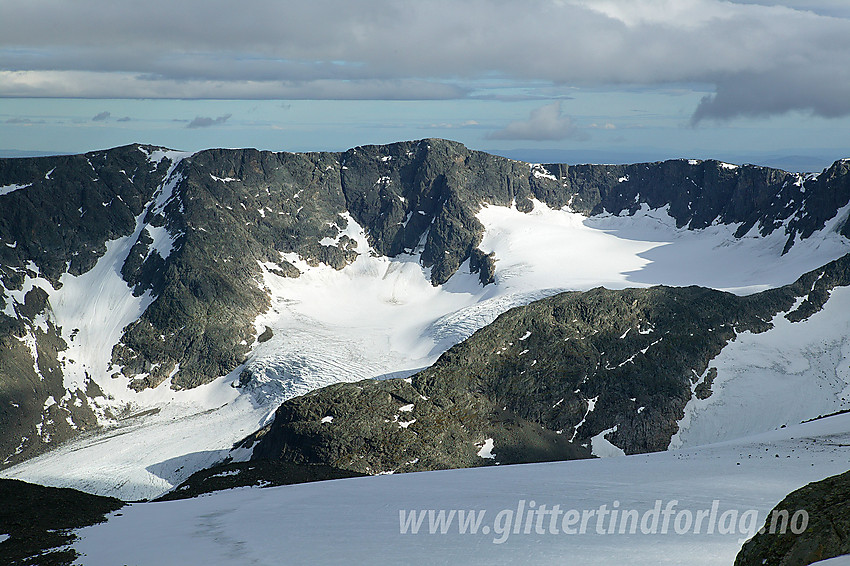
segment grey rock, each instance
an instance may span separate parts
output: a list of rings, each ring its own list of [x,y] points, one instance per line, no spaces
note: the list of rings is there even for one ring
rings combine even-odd
[[[333,385],[312,393],[286,401],[276,411],[273,423],[247,438],[240,446],[254,447],[252,460],[269,460],[295,464],[323,464],[338,469],[367,474],[386,472],[404,472],[522,462],[569,459],[590,456],[587,450],[569,443],[567,439],[506,411],[479,397],[463,403],[450,403],[444,398],[426,398],[412,385],[401,378],[381,381],[370,380]],[[477,455],[488,438],[495,443],[495,458],[491,459]]]
[[[769,513],[761,532],[744,544],[735,561],[735,566],[803,566],[838,556],[850,554],[850,471],[805,486],[789,494]],[[805,525],[802,514],[794,523],[794,515],[799,512],[806,512]],[[806,529],[799,533],[801,526]]]

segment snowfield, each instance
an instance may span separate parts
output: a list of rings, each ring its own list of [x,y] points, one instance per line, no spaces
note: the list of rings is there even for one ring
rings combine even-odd
[[[598,286],[614,289],[662,284],[676,286],[700,285],[744,295],[790,283],[803,274],[850,252],[850,242],[838,233],[850,213],[850,204],[842,208],[824,229],[805,240],[799,241],[783,257],[782,250],[788,238],[780,228],[766,237],[760,237],[758,223],[742,238],[733,237],[739,224],[717,224],[698,230],[676,228],[676,221],[668,213],[667,207],[651,210],[645,203],[633,216],[604,214],[589,217],[566,210],[554,210],[535,200],[534,210],[526,214],[513,208],[485,206],[477,217],[487,228],[480,249],[486,252],[497,252],[497,286],[520,290],[555,288],[585,290]]]
[[[746,332],[739,335],[710,364],[719,370],[712,386],[713,394],[703,401],[693,397],[688,404],[679,431],[671,440],[671,447],[693,446],[737,438],[761,430],[768,430],[798,423],[804,420],[850,408],[850,291],[850,287],[835,288],[825,309],[798,323],[791,323],[780,314],[773,319],[774,328],[769,332],[758,334]]]
[[[241,488],[183,501],[135,504],[119,511],[108,522],[79,531],[80,539],[72,546],[82,554],[79,565],[237,564],[559,564],[704,565],[731,564],[742,543],[762,526],[769,512],[787,493],[803,485],[846,470],[850,428],[850,415],[845,414],[733,441],[698,448],[616,458],[379,476],[270,488]],[[611,514],[599,523],[591,516],[582,535],[581,524],[563,526],[568,510],[598,512],[603,504],[607,511],[636,510],[641,519],[658,505],[671,511],[665,535],[661,517],[653,531],[651,518],[632,535],[629,522],[621,535],[619,519],[610,535]],[[432,534],[427,511],[464,512],[484,513],[474,534],[461,534],[457,512],[442,534],[438,524]],[[416,535],[399,514],[426,513]],[[551,513],[529,519],[528,510],[545,506]],[[712,505],[716,506],[713,534],[708,534]],[[553,526],[551,511],[556,504],[561,512]],[[697,513],[707,515],[696,535]]]
[[[127,500],[154,498],[178,484],[194,472],[222,458],[233,443],[263,425],[283,400],[335,382],[409,375],[435,361],[440,354],[510,308],[566,290],[585,290],[602,285],[611,288],[699,284],[743,294],[789,283],[802,274],[850,252],[850,242],[835,232],[850,208],[844,207],[827,227],[780,255],[786,239],[780,230],[763,239],[755,227],[742,239],[732,237],[737,225],[714,225],[702,230],[677,229],[666,209],[642,209],[632,216],[601,215],[589,218],[565,209],[556,211],[538,202],[528,215],[510,207],[484,206],[477,216],[486,229],[480,249],[496,256],[495,284],[482,288],[466,263],[444,286],[432,287],[429,269],[421,267],[418,252],[393,258],[373,256],[364,232],[352,218],[343,233],[357,241],[358,260],[339,271],[323,265],[312,267],[296,257],[285,257],[303,271],[300,278],[282,278],[265,269],[259,285],[270,293],[272,307],[254,322],[258,332],[271,327],[273,338],[255,346],[246,365],[255,377],[246,388],[232,387],[242,367],[210,384],[190,391],[173,391],[168,380],[155,389],[136,393],[125,387],[126,381],[109,378],[108,356],[124,325],[143,311],[149,296],[135,298],[120,277],[120,266],[132,241],[128,238],[113,242],[93,270],[77,278],[63,277],[63,288],[50,294],[56,320],[66,334],[79,327],[79,336],[66,354],[68,386],[79,384],[86,371],[111,398],[111,406],[137,416],[109,424],[111,429],[71,441],[49,453],[0,472],[0,477],[12,477],[46,485],[74,487]],[[717,359],[719,393],[703,403],[689,405],[678,443],[685,447],[762,432],[845,407],[848,343],[824,343],[828,335],[848,335],[847,294],[838,291],[823,311],[811,319],[804,334],[796,324],[753,337],[743,336]],[[101,290],[85,302],[96,307],[88,319],[74,308],[84,287]],[[758,372],[734,371],[749,354],[749,344],[762,354],[749,362]],[[761,391],[752,408],[733,399],[756,388]],[[174,179],[168,179],[155,204],[159,207],[170,197]],[[809,401],[798,407],[800,383],[808,383]],[[771,405],[793,408],[779,424]],[[170,250],[170,235],[156,234],[163,250]],[[731,428],[729,414],[748,413]],[[788,348],[802,333],[806,340]],[[769,387],[780,376],[783,387]]]

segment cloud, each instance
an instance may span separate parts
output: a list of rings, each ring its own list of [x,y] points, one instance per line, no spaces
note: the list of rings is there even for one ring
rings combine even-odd
[[[316,0],[306,3],[254,0],[250,9],[218,1],[212,10],[207,0],[125,2],[37,0],[8,3],[0,27],[0,97],[318,99],[418,100],[514,96],[503,88],[485,86],[488,80],[518,92],[548,87],[563,91],[563,86],[621,88],[637,85],[660,88],[694,83],[715,85],[715,92],[694,110],[693,121],[776,114],[798,109],[826,117],[850,114],[850,74],[845,69],[850,58],[850,5],[844,0],[533,0],[519,3],[500,0],[471,0],[461,3],[445,0],[366,0],[356,3],[340,0]],[[784,91],[776,92],[784,83],[802,82]]]
[[[211,127],[225,123],[231,116],[231,114],[225,114],[227,115],[220,116],[216,118],[197,116],[187,124],[186,128],[191,129]]]
[[[111,113],[107,111],[103,111],[95,115],[92,119],[92,121],[106,121],[110,118],[111,114]]]
[[[840,117],[850,114],[850,69],[834,69],[835,78],[820,84],[824,79],[811,69],[796,69],[792,72],[782,70],[725,77],[717,80],[716,94],[704,96],[691,117],[691,124],[696,125],[705,120],[728,120],[739,116],[764,117],[800,110],[826,118]]]
[[[528,120],[511,122],[506,128],[486,135],[487,139],[515,140],[532,140],[537,141],[570,139],[585,140],[589,138],[588,134],[574,123],[570,117],[562,114],[560,100],[553,103],[536,109],[531,112]]]
[[[781,2],[775,2],[771,0],[734,0],[738,3],[745,4],[751,4],[772,5],[777,3],[796,10],[810,11],[822,15],[838,17],[850,18],[850,4],[845,0],[785,0]]]
[[[342,80],[328,79],[304,81],[262,81],[157,79],[145,78],[129,73],[101,73],[94,71],[55,71],[9,72],[0,71],[0,97],[20,97],[108,98],[264,100],[439,100],[464,98],[469,89],[456,85],[418,79],[367,80]]]

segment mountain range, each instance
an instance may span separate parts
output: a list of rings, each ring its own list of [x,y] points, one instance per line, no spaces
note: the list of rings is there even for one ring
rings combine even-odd
[[[850,276],[850,160],[837,161],[818,175],[709,160],[682,160],[626,165],[530,164],[467,149],[454,141],[428,139],[338,152],[294,153],[213,149],[190,154],[138,144],[81,155],[0,159],[0,457],[5,476],[127,500],[180,498],[226,487],[420,471],[690,450],[776,431],[850,408],[850,318],[843,303]]]

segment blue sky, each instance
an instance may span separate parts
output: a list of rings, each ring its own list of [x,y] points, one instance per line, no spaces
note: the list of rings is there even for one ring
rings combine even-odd
[[[0,150],[79,152],[136,142],[193,150],[209,147],[251,147],[288,151],[339,150],[358,145],[434,137],[455,139],[473,148],[501,152],[561,152],[565,160],[622,161],[693,157],[759,162],[790,155],[814,156],[823,162],[850,155],[850,3],[840,0],[757,2],[701,0],[471,0],[467,2],[388,0],[291,2],[276,0],[200,0],[132,2],[89,0],[0,0]]]

